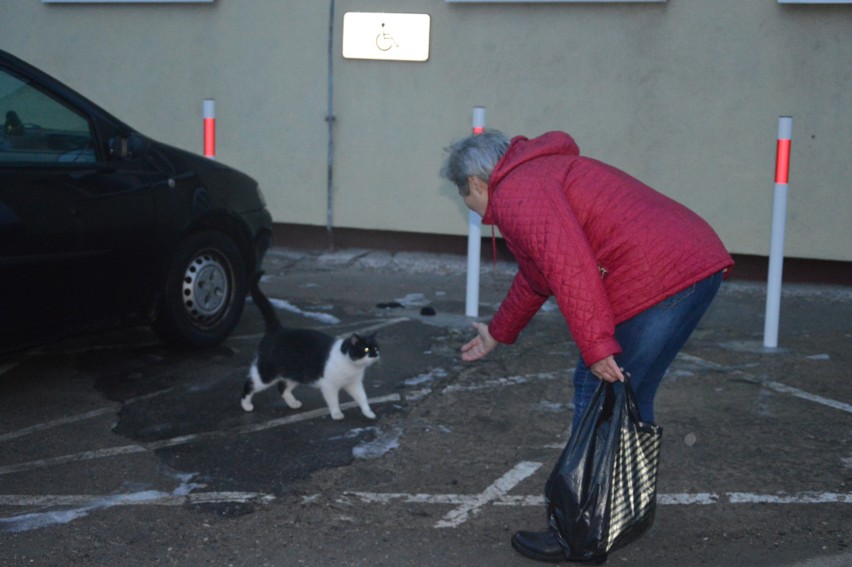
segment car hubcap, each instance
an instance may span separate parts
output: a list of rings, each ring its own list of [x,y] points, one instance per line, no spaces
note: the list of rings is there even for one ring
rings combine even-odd
[[[222,262],[211,254],[202,254],[195,258],[188,266],[184,277],[182,290],[184,305],[190,318],[197,323],[204,324],[211,323],[225,308],[230,292],[229,287],[228,272]]]

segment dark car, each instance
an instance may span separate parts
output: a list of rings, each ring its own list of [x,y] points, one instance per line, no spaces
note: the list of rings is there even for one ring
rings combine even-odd
[[[149,324],[165,342],[185,348],[217,345],[229,335],[239,321],[245,302],[248,275],[258,267],[271,238],[271,218],[256,182],[246,175],[215,161],[149,139],[55,79],[6,52],[0,51],[0,266],[0,351],[19,349],[66,336],[123,325]]]

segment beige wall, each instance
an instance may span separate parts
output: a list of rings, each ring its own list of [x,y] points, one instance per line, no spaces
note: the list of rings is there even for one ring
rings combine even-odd
[[[551,129],[564,129],[576,137],[583,153],[617,165],[705,216],[735,253],[768,255],[778,115],[795,117],[786,240],[787,256],[852,261],[852,6],[781,6],[774,0],[671,0],[662,4],[453,4],[438,0],[336,0],[334,30],[334,226],[464,235],[467,216],[451,187],[444,186],[437,175],[446,143],[469,132],[472,106],[486,106],[488,124],[512,134],[536,135]],[[222,0],[200,5],[48,5],[35,0],[2,0],[0,7],[0,46],[57,76],[150,136],[200,153],[202,99],[217,99],[217,159],[248,171],[261,182],[276,222],[326,225],[328,0]],[[342,17],[348,11],[428,13],[432,18],[430,61],[422,63],[345,60],[341,57]]]

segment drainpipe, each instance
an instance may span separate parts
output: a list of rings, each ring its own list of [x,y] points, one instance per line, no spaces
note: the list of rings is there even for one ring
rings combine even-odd
[[[334,119],[333,108],[333,55],[334,20],[335,0],[330,0],[329,19],[328,46],[328,66],[327,89],[327,114],[325,119],[327,123],[328,133],[327,164],[327,204],[326,227],[330,248],[334,250],[333,225],[333,149],[334,145],[333,132]]]

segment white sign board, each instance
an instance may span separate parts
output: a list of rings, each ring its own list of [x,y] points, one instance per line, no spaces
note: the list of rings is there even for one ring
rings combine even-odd
[[[42,3],[62,3],[77,4],[100,3],[182,3],[211,3],[215,0],[42,0]]]
[[[410,61],[428,61],[429,51],[430,15],[424,14],[346,12],[343,21],[343,57],[349,59],[364,59]]]

